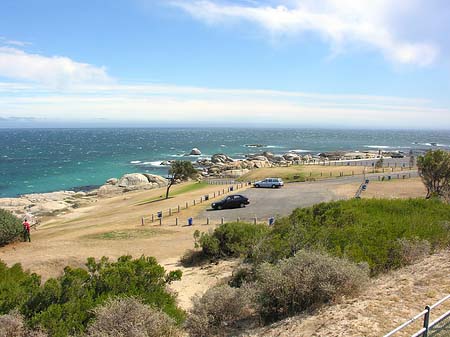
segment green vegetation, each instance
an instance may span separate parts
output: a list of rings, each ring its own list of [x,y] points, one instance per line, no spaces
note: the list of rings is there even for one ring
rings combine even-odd
[[[151,237],[157,234],[165,234],[172,233],[171,231],[158,228],[154,228],[150,229],[146,228],[147,229],[135,229],[116,231],[107,232],[98,234],[88,235],[84,237],[88,239],[113,240],[127,240],[136,238]]]
[[[194,238],[196,241],[196,248],[201,247],[204,254],[209,257],[216,258],[227,256],[233,256],[237,257],[243,255],[251,256],[253,248],[268,234],[270,229],[265,224],[259,224],[255,225],[246,223],[228,223],[217,228],[211,233],[200,233],[197,229],[194,233]]]
[[[297,209],[288,217],[277,220],[276,225],[270,230],[251,229],[252,225],[232,224],[220,227],[210,234],[197,234],[198,244],[203,248],[203,253],[212,257],[242,255],[257,264],[265,262],[275,263],[281,259],[289,257],[303,249],[317,249],[338,257],[345,257],[356,263],[368,263],[372,274],[375,274],[399,267],[411,259],[404,254],[421,255],[408,247],[417,246],[429,251],[444,247],[450,243],[450,206],[438,200],[427,200],[421,199],[399,200],[354,199],[345,201],[322,203],[309,208]],[[241,225],[243,233],[234,234]],[[230,246],[234,248],[221,248]]]
[[[180,187],[171,193],[169,193],[169,198],[186,193],[200,190],[205,188],[209,185],[205,182],[201,181],[199,182],[193,182]],[[156,197],[151,198],[140,201],[137,205],[142,205],[166,199],[161,195]]]
[[[427,189],[427,194],[426,198],[437,197],[446,198],[450,198],[450,153],[440,150],[429,151],[423,156],[418,156],[417,162],[418,170],[423,182]]]
[[[21,220],[8,211],[0,208],[0,246],[3,246],[19,238],[23,232],[23,228]]]
[[[134,297],[146,304],[159,309],[179,323],[184,319],[184,314],[176,305],[175,296],[166,290],[166,284],[181,278],[181,271],[175,271],[168,273],[151,257],[142,257],[134,260],[129,256],[122,256],[115,262],[110,262],[106,257],[96,262],[94,258],[89,258],[86,265],[87,269],[65,267],[63,276],[54,279],[50,279],[41,286],[39,276],[23,271],[20,265],[15,265],[10,268],[0,261],[0,314],[6,314],[15,308],[23,315],[27,324],[33,328],[40,327],[54,337],[73,335],[78,335],[84,332],[94,316],[93,309],[104,303],[110,298],[125,297]]]
[[[172,176],[168,184],[165,198],[168,199],[169,197],[169,192],[172,185],[178,180],[184,181],[186,180],[195,178],[198,174],[197,170],[193,166],[192,162],[188,161],[177,160],[171,164],[171,166],[168,173]]]

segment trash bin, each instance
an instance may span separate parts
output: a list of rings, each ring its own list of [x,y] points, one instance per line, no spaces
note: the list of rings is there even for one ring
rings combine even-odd
[[[157,212],[157,216],[158,218],[162,218],[162,212]]]
[[[205,195],[204,198],[205,201],[208,201],[209,199],[209,195]]]
[[[230,188],[230,192],[233,191],[234,191],[234,187],[232,185]]]
[[[389,180],[391,180],[391,176],[389,174],[388,179]]]
[[[363,185],[362,188],[363,192],[364,191],[367,189],[367,185]]]
[[[270,217],[269,220],[269,226],[272,226],[274,224],[275,220],[275,218],[274,217]]]
[[[365,184],[368,184],[369,183],[369,179],[366,179],[365,182]]]
[[[188,219],[188,226],[192,226],[193,224],[193,218],[191,217],[189,218]]]

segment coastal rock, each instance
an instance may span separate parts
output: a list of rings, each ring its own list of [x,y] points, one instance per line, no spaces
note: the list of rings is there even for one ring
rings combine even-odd
[[[285,160],[290,161],[297,161],[301,160],[301,158],[298,154],[290,152],[288,153],[286,153],[282,156]]]
[[[116,185],[118,183],[118,179],[116,178],[111,178],[107,180],[106,183],[107,184],[112,185]]]
[[[149,182],[148,178],[143,174],[137,173],[133,173],[131,174],[127,174],[122,177],[118,182],[118,186],[120,187],[127,188],[131,186],[134,186],[148,184]]]
[[[71,206],[69,203],[54,201],[48,201],[46,202],[41,202],[28,208],[28,212],[38,215],[45,215],[53,213],[57,211],[62,211],[67,209]]]
[[[229,170],[223,171],[223,176],[226,177],[235,178],[240,177],[245,174],[249,172],[249,170],[247,169],[240,169],[238,170]]]
[[[149,174],[145,173],[144,175],[147,179],[149,184],[155,184],[159,187],[164,187],[168,185],[168,181],[164,177],[157,175]]]
[[[197,148],[193,148],[190,152],[190,155],[201,155],[201,151]]]
[[[221,154],[214,154],[211,159],[211,162],[215,164],[220,163],[231,163],[235,161],[230,157],[224,154],[220,153]]]
[[[257,156],[253,156],[249,158],[249,160],[254,161],[264,161],[268,162],[268,158],[262,155],[255,155]]]
[[[121,194],[123,193],[123,188],[121,188],[116,185],[113,185],[107,184],[102,186],[98,189],[97,194],[100,197],[110,196],[114,195]]]

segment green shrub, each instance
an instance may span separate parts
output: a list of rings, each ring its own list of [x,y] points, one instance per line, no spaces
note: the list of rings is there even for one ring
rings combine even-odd
[[[186,328],[191,336],[199,337],[220,336],[230,335],[230,330],[236,327],[238,322],[249,318],[254,314],[253,305],[253,299],[249,296],[251,292],[244,288],[232,288],[227,285],[221,285],[209,289],[203,296],[194,298],[193,307],[188,316],[186,323]]]
[[[412,261],[401,256],[407,252],[401,253],[400,240],[411,240],[416,243],[428,241],[429,247],[428,251],[447,246],[450,241],[450,229],[445,225],[450,219],[450,206],[438,200],[413,199],[407,200],[390,200],[362,199],[323,203],[307,208],[295,210],[289,217],[278,220],[272,231],[260,246],[255,257],[258,261],[266,261],[273,262],[293,255],[301,249],[322,249],[333,255],[341,257],[346,257],[355,262],[368,262],[372,275],[399,267]]]
[[[331,302],[342,295],[355,295],[368,280],[367,272],[348,261],[317,252],[299,251],[295,256],[281,261],[277,264],[262,263],[256,270],[256,281],[252,285],[255,290],[261,316],[265,321],[272,321],[290,315],[296,314],[316,305]]]
[[[22,221],[10,212],[0,208],[0,246],[3,246],[19,238],[23,231]]]
[[[29,298],[39,291],[40,283],[41,281],[39,276],[35,274],[31,274],[23,270],[20,264],[15,264],[9,268],[5,263],[0,260],[0,314],[7,314],[12,310],[16,308],[21,308],[23,304],[27,302]]]
[[[54,337],[73,335],[78,335],[84,332],[88,323],[94,318],[92,309],[104,303],[107,299],[126,296],[138,298],[144,303],[163,311],[180,324],[184,319],[184,313],[176,305],[175,297],[166,290],[166,284],[181,278],[181,271],[175,271],[168,273],[151,257],[142,257],[134,260],[129,256],[122,256],[115,262],[110,262],[106,257],[97,262],[92,257],[87,260],[87,269],[65,267],[63,276],[56,279],[49,279],[43,286],[39,286],[39,277],[22,271],[19,264],[8,269],[4,264],[0,264],[0,307],[4,313],[14,308],[18,309],[24,316],[28,325],[34,328],[41,327]]]
[[[166,314],[160,311],[156,310],[134,298],[124,298],[120,299],[109,300],[103,305],[93,310],[95,316],[95,320],[89,327],[85,337],[103,337],[107,336],[128,337],[176,337],[181,336],[181,332],[176,325],[175,321]]]
[[[234,256],[246,256],[251,257],[253,248],[258,244],[261,239],[265,237],[270,230],[270,228],[263,224],[252,224],[240,222],[238,223],[227,223],[217,228],[211,233],[203,233],[199,234],[198,230],[194,235],[199,245],[202,249],[204,254],[211,257]]]

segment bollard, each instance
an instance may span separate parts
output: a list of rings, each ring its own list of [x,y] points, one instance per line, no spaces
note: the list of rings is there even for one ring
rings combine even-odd
[[[222,216],[221,221],[221,225],[225,224],[224,223],[224,218]]]
[[[354,171],[352,169],[352,176],[354,176]]]
[[[172,216],[172,210],[173,209],[169,208],[169,216]]]
[[[177,206],[178,214],[180,211],[180,205]]]
[[[177,216],[175,220],[175,225],[178,226],[178,222],[179,220]]]
[[[162,217],[160,217],[159,220],[159,224],[161,227],[162,223]]]
[[[188,202],[186,202],[186,208],[185,206],[186,210],[189,206]]]
[[[210,223],[210,219],[211,218],[207,217],[206,222],[207,225],[211,224]]]
[[[144,226],[144,217],[142,217],[141,220],[141,225]]]
[[[151,217],[151,221],[153,224],[154,220],[154,214],[152,214]]]
[[[254,217],[254,225],[258,224],[257,223],[257,217]]]
[[[320,174],[321,178],[323,175],[323,173],[321,171]]]
[[[216,192],[213,193],[213,198],[217,197],[216,196]]]
[[[194,198],[193,203],[194,207],[196,204],[196,200]]]
[[[200,202],[201,204],[203,200],[202,199],[204,198],[200,197]]]
[[[237,220],[238,224],[240,221],[240,217],[238,217]]]

